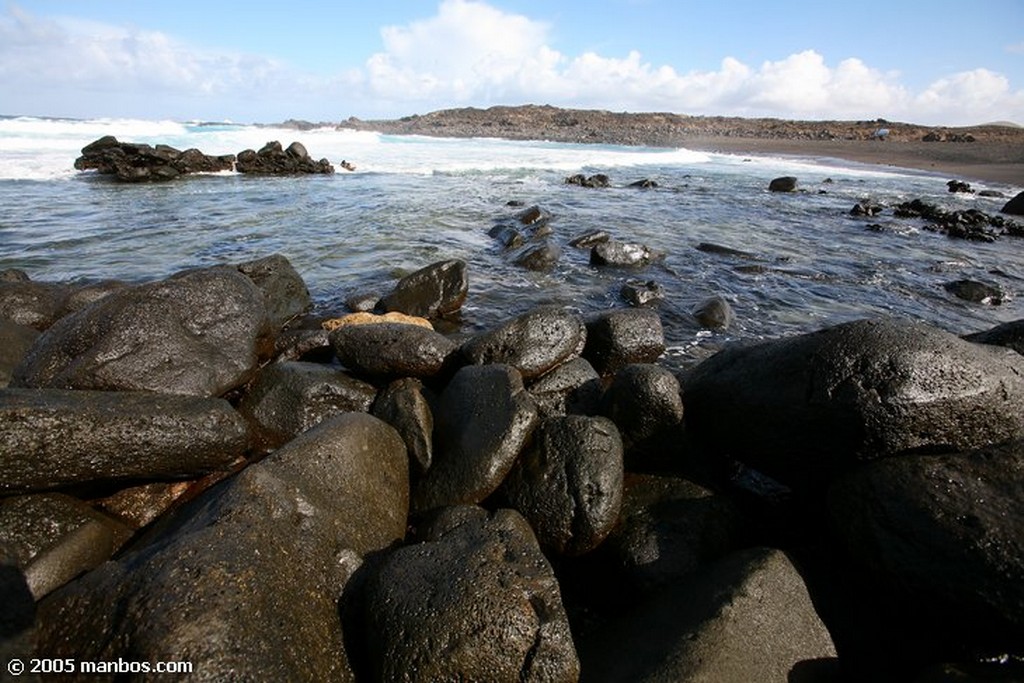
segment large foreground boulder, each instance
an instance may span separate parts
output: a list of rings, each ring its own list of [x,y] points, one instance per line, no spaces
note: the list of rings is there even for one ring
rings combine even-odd
[[[14,369],[20,364],[39,336],[39,332],[32,328],[0,317],[0,388],[8,386]]]
[[[404,323],[376,323],[370,324],[344,325],[330,332],[329,339],[337,357],[346,367],[365,375],[388,378],[415,377],[425,378],[432,377],[451,367],[454,356],[459,347],[454,342],[430,328]]]
[[[913,611],[926,615],[927,632],[907,633],[906,639],[934,643],[936,650],[931,657],[956,655],[941,648],[979,646],[990,649],[1002,647],[1019,656],[1024,655],[1024,460],[1024,443],[1015,443],[968,453],[904,456],[877,461],[833,482],[828,499],[834,533],[858,567],[895,593],[914,600]]]
[[[655,310],[630,308],[612,310],[598,314],[586,322],[587,337],[583,355],[601,375],[610,375],[631,363],[652,363],[665,351],[665,339],[660,317]]]
[[[49,596],[39,613],[39,651],[53,657],[98,661],[188,661],[194,666],[190,680],[350,681],[354,678],[345,653],[338,602],[347,581],[360,562],[360,556],[387,547],[405,535],[408,500],[408,472],[404,445],[394,430],[370,415],[353,413],[331,418],[190,504],[148,545],[105,565]]]
[[[1024,436],[1024,359],[1010,350],[968,342],[927,325],[895,320],[864,320],[786,339],[726,349],[697,366],[684,382],[687,431],[711,452],[730,455],[785,482],[803,481],[857,461],[921,450],[967,450]]]
[[[280,254],[273,254],[266,257],[238,264],[237,269],[251,280],[263,292],[268,320],[275,329],[283,326],[290,320],[308,311],[312,306],[312,300],[305,282],[287,258]]]
[[[141,390],[202,396],[218,396],[246,382],[256,369],[259,347],[268,332],[264,294],[250,279],[232,268],[217,267],[186,271],[165,280],[119,289],[93,304],[61,320],[42,335],[14,374],[11,386],[112,390]]]
[[[831,637],[816,612],[802,578],[783,551],[760,548],[736,553],[708,567],[692,580],[682,582],[638,605],[626,617],[610,623],[594,641],[581,649],[581,660],[588,681],[670,683],[681,681],[771,681],[780,683],[806,679],[792,677],[798,666],[807,661],[831,659],[837,655]]]
[[[478,507],[446,508],[423,534],[421,542],[391,552],[367,581],[364,616],[374,681],[487,681],[492,683],[573,682],[579,678],[579,665],[556,578],[524,518],[512,510],[499,510],[492,514]]]
[[[11,389],[0,390],[0,469],[5,473],[0,480],[0,492],[7,493],[47,489],[72,484],[135,478],[182,478],[228,467],[248,446],[248,428],[239,414],[223,399],[163,395],[146,392],[111,392]]]

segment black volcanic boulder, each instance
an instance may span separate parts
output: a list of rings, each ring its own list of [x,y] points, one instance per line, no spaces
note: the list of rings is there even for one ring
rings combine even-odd
[[[1014,215],[1024,215],[1024,190],[1016,195],[1011,199],[1002,207],[1001,212],[1004,213]]]
[[[165,280],[119,289],[76,313],[63,318],[40,337],[24,361],[15,371],[11,386],[114,390],[146,390],[166,393],[217,396],[246,382],[257,368],[257,352],[268,331],[264,295],[251,280],[233,268],[219,267],[186,271]]]
[[[1009,350],[966,342],[953,335],[922,324],[886,319],[857,321],[790,338],[725,349],[698,365],[685,380],[686,431],[712,452],[730,455],[788,484],[806,481],[857,461],[921,450],[967,450],[1024,436],[1024,359]]]
[[[5,498],[0,501],[0,545],[12,550],[33,595],[39,599],[85,572],[108,560],[132,536],[129,528],[97,511],[84,502],[68,495],[56,493],[46,493]]]
[[[429,468],[433,459],[433,440],[434,422],[431,398],[421,381],[413,378],[403,378],[394,381],[381,391],[372,407],[372,414],[388,423],[399,433],[406,445],[409,454],[411,474],[418,477],[424,474]]]
[[[324,174],[334,174],[334,168],[326,158],[316,161],[311,158],[304,146],[296,142],[291,144],[287,149],[283,149],[280,142],[272,141],[267,143],[258,151],[248,149],[238,153],[235,168],[239,173],[265,175]]]
[[[602,399],[602,413],[613,421],[621,432],[624,445],[629,457],[635,459],[657,458],[672,461],[672,452],[679,439],[682,424],[684,409],[679,381],[668,369],[652,364],[630,364],[617,372]]]
[[[268,365],[263,368],[239,404],[239,411],[257,427],[261,438],[268,447],[276,448],[330,416],[346,412],[368,412],[376,396],[376,390],[372,385],[352,377],[336,367],[315,363],[296,361],[285,361]]]
[[[103,281],[91,283],[71,283],[31,281],[27,279],[0,280],[0,317],[42,331],[48,328],[61,318],[80,309],[125,285],[117,281]]]
[[[961,299],[972,302],[993,305],[1000,305],[1006,296],[998,287],[974,280],[963,279],[944,283],[943,288],[949,293]]]
[[[194,667],[192,678],[204,680],[349,681],[355,680],[346,655],[338,602],[362,556],[384,549],[405,537],[408,507],[408,471],[404,445],[393,429],[370,415],[353,413],[332,417],[193,501],[147,543],[51,594],[39,612],[39,651],[55,657],[97,661],[189,661]]]
[[[801,575],[782,550],[755,548],[735,553],[698,572],[688,581],[680,581],[635,606],[623,617],[603,624],[597,637],[580,648],[581,665],[591,681],[661,683],[676,681],[800,681],[806,679],[792,676],[808,660],[834,660],[837,652],[829,633],[817,613]],[[817,680],[839,680],[834,675]]]
[[[468,280],[466,262],[455,259],[432,264],[402,278],[396,285],[393,291],[380,300],[378,307],[385,312],[395,311],[415,316],[428,317],[438,317],[452,314],[460,309],[468,294]]]
[[[111,392],[15,389],[0,389],[0,469],[5,473],[0,482],[0,493],[32,491],[85,482],[153,478],[182,478],[228,467],[248,447],[249,435],[244,419],[223,399],[177,396],[144,392]]]
[[[559,246],[550,240],[545,239],[538,243],[525,246],[520,252],[513,257],[514,263],[529,270],[538,271],[547,271],[554,267],[558,262],[561,256],[561,250]]]
[[[782,176],[774,179],[770,181],[768,189],[773,192],[792,192],[796,190],[798,180],[796,177],[790,176]]]
[[[422,682],[443,681],[487,681],[491,683],[573,683],[579,679],[579,665],[557,581],[527,522],[515,511],[504,509],[491,513],[477,507],[463,506],[442,510],[422,535],[421,541],[391,552],[367,579],[363,613],[373,680]]]
[[[292,319],[308,311],[312,305],[310,294],[302,278],[284,255],[274,254],[257,260],[241,263],[235,267],[256,284],[264,294],[268,319],[274,328],[279,328]]]
[[[40,333],[33,328],[13,322],[5,318],[0,318],[0,389],[8,386],[13,371],[22,361],[34,344]]]
[[[583,355],[600,375],[609,375],[631,363],[649,363],[657,359],[665,351],[665,339],[660,317],[655,310],[629,308],[610,310],[586,320],[587,338]]]
[[[372,376],[391,377],[431,377],[437,375],[450,366],[458,347],[453,341],[431,329],[416,324],[386,323],[346,325],[337,328],[330,333],[329,340],[339,360],[347,367],[357,372]]]
[[[1017,320],[1002,324],[990,329],[964,336],[965,340],[973,342],[1007,347],[1012,349],[1018,353],[1024,355],[1024,320]]]
[[[433,463],[414,491],[413,508],[423,511],[440,506],[480,502],[498,488],[531,436],[539,420],[536,404],[524,388],[518,371],[507,365],[494,364],[479,366],[467,366],[460,369],[442,392],[435,415],[435,449]]]
[[[561,364],[579,356],[585,346],[586,329],[581,316],[559,307],[547,306],[532,310],[488,332],[483,333],[465,342],[462,347],[462,353],[473,364],[503,363],[516,368],[525,380],[533,379]]]
[[[556,367],[535,380],[528,386],[528,390],[536,402],[541,415],[545,417],[550,417],[568,414],[595,415],[599,409],[599,402],[603,392],[600,377],[588,361],[583,358],[576,358]]]
[[[623,445],[616,426],[605,418],[574,415],[544,420],[537,430],[532,447],[522,454],[507,477],[501,489],[506,500],[528,520],[542,546],[562,555],[579,555],[591,551],[605,539],[617,522],[621,505],[623,481]]]
[[[834,481],[829,493],[829,507],[834,533],[859,569],[914,602],[908,609],[923,615],[928,633],[907,633],[907,640],[929,641],[937,647],[972,644],[996,651],[1024,654],[1024,501],[1024,444],[1018,442],[967,453],[901,456],[874,462]],[[931,652],[932,656],[949,656],[949,652]]]

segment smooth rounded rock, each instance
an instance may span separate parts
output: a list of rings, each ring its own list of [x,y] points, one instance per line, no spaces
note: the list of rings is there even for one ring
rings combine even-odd
[[[792,176],[784,176],[782,177],[778,177],[770,181],[768,189],[773,192],[791,192],[796,191],[798,179]]]
[[[653,309],[614,309],[593,317],[586,321],[587,341],[583,355],[601,375],[609,375],[631,363],[651,363],[665,351],[665,339],[660,317]]]
[[[0,480],[0,492],[8,493],[41,490],[72,484],[133,478],[182,478],[226,468],[247,450],[250,435],[244,419],[225,400],[167,395],[144,392],[107,392],[12,389],[0,390],[0,468],[5,474]]]
[[[40,612],[39,650],[53,657],[100,661],[189,661],[199,680],[354,681],[354,676],[346,655],[338,603],[349,579],[361,563],[361,556],[384,549],[405,536],[408,507],[408,471],[404,445],[395,431],[378,419],[358,412],[332,417],[192,502],[146,544],[51,594]]]
[[[480,508],[463,507],[446,509],[425,534],[423,541],[399,549],[388,555],[367,581],[364,616],[374,681],[487,681],[491,683],[575,682],[581,673],[556,579],[525,520],[516,511],[500,510],[491,514]]]
[[[463,366],[455,375],[441,394],[435,416],[435,444],[434,461],[414,491],[414,508],[423,511],[442,506],[480,502],[498,488],[534,431],[539,419],[536,405],[524,388],[518,371],[508,365]]]
[[[692,315],[703,328],[717,330],[725,330],[730,327],[734,319],[734,314],[731,306],[727,300],[720,296],[713,296],[699,303],[692,311]]]
[[[247,381],[256,370],[258,345],[268,332],[263,293],[246,277],[231,268],[218,267],[184,272],[164,280],[118,290],[74,314],[65,317],[46,331],[16,370],[11,385],[18,386],[78,389],[135,390],[217,397]]]
[[[269,447],[277,447],[319,423],[329,416],[347,412],[368,412],[376,396],[376,390],[372,385],[352,377],[335,367],[314,363],[295,361],[284,361],[264,367],[239,405],[239,411],[257,425],[261,437]]]
[[[586,329],[581,317],[562,308],[550,306],[535,309],[512,320],[491,331],[480,334],[463,344],[462,353],[471,363],[480,364],[502,363],[516,368],[525,380],[534,378],[580,355],[585,345]]]
[[[533,446],[521,455],[502,486],[502,493],[511,505],[528,520],[542,546],[562,555],[580,555],[595,549],[611,531],[617,521],[621,505],[623,481],[623,447],[617,428],[611,421],[601,417],[568,416],[545,420],[537,430]]]
[[[236,266],[239,271],[250,279],[263,292],[268,319],[275,328],[281,327],[290,320],[308,311],[312,306],[312,300],[305,282],[285,256],[277,253],[257,260],[241,263]]]
[[[966,342],[951,334],[920,323],[887,319],[857,321],[786,339],[724,349],[696,367],[685,380],[686,430],[706,449],[738,459],[791,486],[819,478],[853,462],[914,451],[967,450],[1024,436],[1024,359],[1010,350]]]
[[[329,340],[339,360],[347,367],[357,372],[372,376],[395,377],[431,377],[439,374],[451,365],[458,347],[454,342],[434,330],[415,325],[395,323],[341,326],[330,333]]]
[[[581,357],[559,365],[535,380],[529,385],[528,389],[543,417],[550,417],[569,414],[594,415],[599,411],[599,402],[603,392],[600,377],[588,361]]]
[[[894,592],[914,598],[928,618],[927,625],[934,635],[916,634],[918,638],[990,647],[1002,640],[1003,648],[1024,642],[1024,505],[1024,443],[1017,442],[967,453],[901,456],[874,462],[835,481],[829,491],[829,506],[834,533],[855,563],[878,581],[888,584]]]
[[[460,309],[468,294],[468,280],[466,262],[454,259],[432,264],[402,278],[396,285],[393,291],[381,299],[378,306],[385,311],[396,311],[416,316],[431,318],[453,314]]]
[[[417,476],[422,476],[429,468],[433,459],[433,437],[434,425],[433,412],[423,384],[418,380],[411,378],[403,378],[390,383],[378,396],[372,408],[372,414],[388,423],[397,430],[405,443],[409,454],[411,471]]]
[[[617,372],[602,400],[602,413],[613,421],[620,430],[627,451],[632,456],[640,457],[653,456],[669,450],[677,443],[683,418],[684,409],[679,382],[670,370],[652,364],[631,364]]]

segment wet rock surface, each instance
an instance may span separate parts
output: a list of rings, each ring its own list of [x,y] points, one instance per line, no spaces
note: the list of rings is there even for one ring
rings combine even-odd
[[[97,660],[192,661],[201,679],[354,680],[344,649],[337,600],[363,554],[385,547],[404,536],[408,501],[407,465],[403,442],[391,428],[369,415],[349,414],[326,421],[196,501],[149,544],[57,591],[41,606],[39,648],[50,656]]]
[[[524,380],[532,379],[580,355],[583,350],[586,339],[586,328],[581,317],[558,307],[541,307],[533,310],[493,330],[475,337],[462,345],[462,354],[472,363],[481,365],[499,363],[507,364],[517,369]]]
[[[497,682],[576,681],[579,676],[579,664],[562,604],[558,584],[526,521],[515,511],[499,510],[491,514],[478,507],[456,507],[443,510],[422,534],[420,541],[390,553],[367,581],[365,618],[373,680],[390,681],[484,680]]]
[[[480,502],[498,488],[531,436],[539,419],[536,405],[524,388],[518,371],[507,365],[466,366],[457,372],[440,396],[435,417],[435,426],[438,436],[435,446],[434,461],[414,492],[414,508],[423,511],[440,506]]]
[[[332,415],[348,412],[368,412],[376,396],[376,389],[371,385],[353,377],[338,369],[318,363],[286,361],[264,367],[238,407],[239,411],[254,424],[260,437],[268,446],[275,447],[283,444]]]
[[[785,482],[825,474],[851,462],[914,451],[944,449],[960,450],[1017,438],[1024,432],[1021,408],[1024,397],[1024,368],[1018,355],[992,347],[968,343],[950,334],[924,325],[894,320],[857,321],[784,340],[726,349],[699,365],[685,380],[687,430],[710,450],[735,457]]]
[[[469,284],[466,262],[459,260],[448,260],[429,265],[402,278],[396,285],[393,291],[384,297],[377,306],[384,311],[396,311],[411,315],[431,318],[453,314],[460,309],[468,294]]]
[[[218,396],[248,380],[255,371],[261,339],[269,331],[263,294],[250,279],[232,269],[220,267],[183,272],[165,280],[119,289],[53,325],[36,342],[14,374],[11,386],[111,390],[141,390],[202,396]]]
[[[155,478],[184,477],[226,468],[246,451],[250,434],[243,418],[224,400],[135,392],[111,392],[10,389],[0,390],[0,457],[4,473],[0,491],[7,493],[42,490],[79,483],[146,477]]]
[[[528,520],[542,546],[558,554],[580,555],[596,548],[610,532],[617,521],[622,498],[623,456],[622,442],[615,424],[604,417],[567,416],[543,421],[537,431],[533,446],[519,458],[503,484],[502,496]]]
[[[395,378],[400,377],[432,377],[451,367],[454,353],[459,349],[454,342],[433,330],[416,325],[396,323],[383,323],[366,325],[346,325],[331,332],[329,337],[331,345],[342,364],[356,372],[371,376]]]
[[[0,651],[9,657],[194,662],[193,680],[867,680],[891,683],[972,675],[1012,681],[1014,663],[1024,662],[1019,538],[1024,384],[1018,321],[961,338],[930,327],[896,320],[860,321],[776,341],[726,348],[684,372],[671,369],[679,340],[664,338],[661,315],[684,318],[698,336],[687,303],[607,310],[582,322],[573,312],[541,307],[482,332],[458,317],[469,288],[464,263],[440,261],[404,281],[421,317],[343,316],[342,296],[307,313],[306,287],[282,256],[183,274],[147,285],[82,286],[33,282],[22,271],[0,271],[0,316],[61,332],[68,378],[95,358],[117,367],[122,349],[149,360],[119,368],[120,378],[160,377],[144,391],[15,387],[0,394],[0,588],[4,602]],[[92,316],[142,287],[181,300],[182,311],[157,296],[132,316]],[[506,221],[524,236],[551,230],[551,213],[530,205]],[[418,380],[416,359],[421,338],[444,349],[444,370]],[[51,333],[15,322],[34,348],[10,353],[24,369]],[[627,273],[587,268],[585,253],[569,254],[593,276],[608,279],[608,301],[616,298]],[[697,249],[726,259],[769,258],[702,243]],[[195,344],[173,348],[164,337],[186,329]],[[121,342],[105,348],[94,333],[105,324]],[[232,376],[196,390],[223,363]],[[936,286],[935,297],[983,312],[1000,311],[955,301]],[[192,277],[189,299],[167,284]],[[211,346],[228,354],[208,366]]]

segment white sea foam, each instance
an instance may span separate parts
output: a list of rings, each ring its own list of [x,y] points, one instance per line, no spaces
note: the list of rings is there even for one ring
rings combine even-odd
[[[22,179],[43,180],[75,177],[74,162],[84,146],[105,135],[112,135],[123,141],[170,145],[181,149],[196,148],[208,154],[235,154],[246,149],[258,149],[274,139],[286,146],[293,141],[301,141],[315,158],[326,158],[338,167],[343,159],[355,164],[358,172],[371,172],[428,175],[436,173],[497,172],[509,170],[561,171],[566,173],[607,171],[611,169],[640,166],[684,167],[709,164],[724,172],[771,168],[774,172],[811,173],[833,172],[861,176],[892,175],[896,172],[878,171],[852,165],[824,165],[814,161],[763,157],[748,158],[680,149],[659,149],[590,144],[569,144],[540,141],[511,141],[492,138],[463,139],[384,135],[378,133],[326,127],[304,131],[285,128],[219,123],[188,123],[126,119],[75,120],[28,117],[0,117],[0,179]]]

